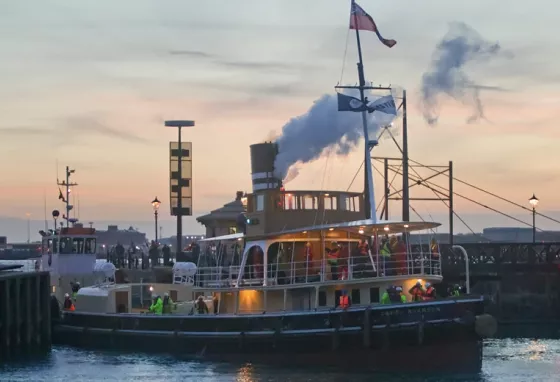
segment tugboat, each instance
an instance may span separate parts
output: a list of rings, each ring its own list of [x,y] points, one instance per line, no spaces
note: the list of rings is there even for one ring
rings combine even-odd
[[[353,102],[354,111],[364,112],[365,158],[365,193],[331,191],[287,191],[275,169],[279,148],[273,141],[250,146],[253,191],[246,196],[247,213],[240,216],[238,227],[241,232],[200,240],[192,262],[174,264],[172,283],[134,284],[116,284],[108,276],[98,285],[83,287],[78,291],[74,311],[64,312],[61,320],[53,329],[53,343],[85,347],[125,348],[190,354],[199,358],[296,366],[314,366],[356,370],[395,371],[446,371],[477,372],[481,370],[483,337],[492,335],[496,328],[496,321],[484,312],[483,297],[469,295],[437,299],[425,289],[442,282],[441,263],[437,242],[427,243],[413,251],[408,238],[411,233],[436,228],[439,223],[404,221],[381,221],[376,218],[370,151],[378,142],[368,139],[365,114],[369,109],[364,93],[365,85],[360,52],[359,79],[360,98]],[[155,307],[163,295],[174,307],[163,314],[150,314],[133,306],[132,295],[136,288],[151,295]],[[352,1],[351,29],[367,29],[360,24],[367,14]],[[92,272],[96,266],[88,263],[88,271]],[[392,40],[382,40],[384,44],[392,45]]]
[[[108,279],[114,280],[116,269],[113,264],[96,262],[97,246],[96,230],[92,227],[85,227],[74,217],[70,217],[73,206],[70,202],[71,188],[78,184],[70,181],[71,176],[75,171],[66,166],[66,179],[62,181],[57,181],[58,186],[64,188],[64,193],[59,188],[59,199],[65,204],[65,213],[61,216],[59,210],[53,210],[52,215],[54,223],[54,229],[43,230],[39,231],[42,238],[41,247],[41,258],[36,263],[36,267],[50,273],[51,287],[51,293],[59,301],[63,301],[66,294],[75,296],[81,285],[95,285]]]

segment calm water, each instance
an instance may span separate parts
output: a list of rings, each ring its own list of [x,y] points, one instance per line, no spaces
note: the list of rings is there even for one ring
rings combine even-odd
[[[340,374],[318,370],[298,370],[276,369],[247,365],[233,365],[187,361],[171,357],[141,354],[78,350],[71,348],[55,347],[50,355],[38,360],[0,366],[0,381],[47,381],[51,382],[100,381],[140,382],[145,381],[155,382],[192,381],[202,382],[227,381],[249,382],[264,381],[276,382],[307,381],[328,382],[395,381],[460,381],[543,382],[560,380],[560,340],[538,340],[522,339],[520,340],[490,340],[485,345],[485,355],[482,372],[477,375],[416,376],[394,375],[356,375]]]

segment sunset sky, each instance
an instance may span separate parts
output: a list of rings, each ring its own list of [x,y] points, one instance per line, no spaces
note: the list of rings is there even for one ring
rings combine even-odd
[[[0,160],[3,164],[0,181],[0,235],[7,234],[12,242],[26,240],[25,214],[30,212],[34,232],[43,225],[45,191],[48,211],[63,206],[57,201],[56,162],[61,177],[66,164],[76,169],[81,221],[104,225],[114,221],[153,232],[151,201],[156,194],[162,202],[161,213],[164,236],[173,235],[174,223],[169,215],[168,142],[176,138],[176,130],[162,126],[165,119],[195,119],[196,127],[184,130],[184,140],[193,142],[195,215],[203,214],[233,199],[237,190],[250,191],[249,144],[261,142],[291,119],[305,112],[320,95],[333,92],[338,81],[357,83],[355,39],[348,32],[349,0],[251,0],[165,1],[130,0],[108,1],[19,1],[3,2],[0,19]],[[362,32],[366,78],[374,83],[397,85],[408,89],[410,157],[427,164],[444,164],[453,159],[456,176],[525,206],[533,192],[540,198],[539,210],[556,217],[560,209],[558,169],[560,132],[558,128],[560,89],[557,16],[560,6],[547,1],[493,0],[462,2],[435,0],[388,2],[361,0],[360,5],[373,16],[384,37],[399,41],[392,50],[381,45],[372,32]],[[468,66],[466,71],[476,83],[502,90],[481,92],[487,120],[467,125],[469,110],[454,101],[443,102],[438,126],[427,126],[419,109],[419,88],[422,74],[429,68],[432,52],[452,21],[466,22],[488,40],[497,42],[514,57]],[[360,146],[346,158],[323,158],[302,168],[301,175],[287,186],[294,189],[347,189],[363,158]],[[521,225],[503,218],[492,218],[489,211],[456,198],[456,209],[475,230],[491,225]],[[457,184],[457,192],[530,221],[530,214],[484,196]],[[412,203],[423,216],[445,219],[446,209],[441,203]],[[390,140],[382,140],[374,155],[398,155]],[[185,219],[185,232],[195,233],[204,231],[192,216]],[[560,229],[558,224],[539,220],[539,228]],[[351,189],[358,190],[363,186],[360,178]],[[456,230],[469,232],[457,221]],[[395,201],[395,218],[399,211]]]

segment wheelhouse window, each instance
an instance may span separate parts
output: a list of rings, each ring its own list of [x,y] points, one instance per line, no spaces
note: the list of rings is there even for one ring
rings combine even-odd
[[[325,194],[324,197],[324,206],[325,210],[336,210],[337,208],[337,198],[328,194]]]
[[[91,254],[95,254],[96,252],[96,239],[94,238],[86,238],[85,241],[85,253]]]
[[[230,226],[228,229],[228,234],[236,234],[237,232],[237,227],[233,226]]]
[[[259,194],[257,195],[256,196],[256,200],[255,205],[256,203],[255,210],[258,211],[263,211],[264,209],[264,196],[263,194]]]
[[[296,197],[292,194],[285,194],[284,197],[284,209],[287,210],[293,210],[297,208]]]
[[[341,209],[348,211],[355,212],[359,212],[360,210],[360,201],[359,196],[349,196],[345,195],[347,196],[341,197]]]
[[[305,210],[314,210],[318,208],[318,199],[316,196],[310,195],[304,195],[301,199],[301,208]]]

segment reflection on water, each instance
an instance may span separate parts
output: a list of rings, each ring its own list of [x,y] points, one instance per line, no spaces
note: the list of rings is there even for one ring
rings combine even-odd
[[[48,357],[35,360],[0,366],[0,380],[5,381],[69,382],[80,381],[119,381],[123,382],[162,381],[169,382],[184,381],[218,382],[225,381],[248,382],[266,381],[271,382],[367,382],[373,381],[402,382],[408,381],[441,382],[479,382],[496,381],[505,382],[558,381],[560,369],[560,340],[501,339],[486,341],[485,346],[485,354],[482,373],[475,375],[402,375],[396,369],[393,375],[351,375],[315,369],[290,370],[286,368],[276,369],[253,365],[235,365],[184,360],[169,356],[99,351],[87,351],[57,346]]]

